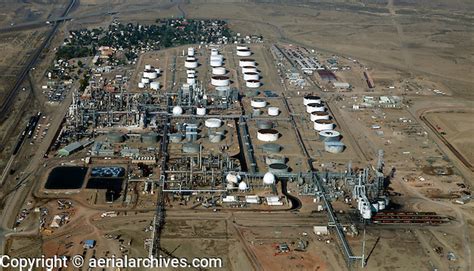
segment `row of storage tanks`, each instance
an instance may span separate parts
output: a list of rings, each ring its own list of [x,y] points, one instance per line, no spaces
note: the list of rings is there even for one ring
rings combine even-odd
[[[226,175],[226,186],[227,190],[238,190],[242,192],[246,192],[249,188],[249,184],[242,180],[240,175],[236,173],[232,172],[231,172]],[[265,173],[262,179],[262,184],[265,186],[270,186],[275,184],[276,183],[276,179],[275,175],[271,172],[266,172],[268,173]]]
[[[158,68],[154,68],[151,64],[146,64],[144,68],[143,75],[142,77],[138,83],[138,87],[139,89],[143,89],[148,86],[149,86],[150,89],[155,90],[159,90],[160,88],[160,83],[156,80],[162,71]]]
[[[239,57],[244,57],[239,60],[239,67],[241,68],[243,79],[246,83],[245,83],[247,88],[259,88],[261,85],[260,78],[261,78],[257,68],[256,69],[257,64],[254,59],[249,58],[252,54],[251,50],[245,46],[236,46],[236,55]]]
[[[306,112],[310,115],[310,119],[313,123],[313,127],[315,131],[319,134],[319,138],[324,142],[325,151],[332,153],[340,153],[344,150],[345,146],[341,141],[340,143],[341,135],[339,132],[334,130],[335,126],[334,122],[323,103],[322,99],[318,96],[312,95],[307,95],[303,97],[303,105],[305,106]]]
[[[195,70],[198,66],[199,64],[197,59],[195,56],[195,50],[192,46],[187,49],[187,54],[184,65],[187,70],[186,71],[186,83],[191,86],[194,86],[196,83],[196,70]]]

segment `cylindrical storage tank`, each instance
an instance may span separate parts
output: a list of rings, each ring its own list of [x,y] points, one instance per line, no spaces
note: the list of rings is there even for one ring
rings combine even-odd
[[[195,85],[196,83],[196,79],[193,77],[187,77],[187,81],[186,79],[187,84],[191,85]]]
[[[149,64],[146,64],[145,66],[145,70],[151,70],[152,68],[153,67]]]
[[[252,115],[252,117],[257,117],[261,115],[262,113],[262,111],[261,110],[257,108],[253,108]]]
[[[334,141],[336,142],[325,142],[324,146],[325,150],[326,151],[330,153],[341,153],[344,151],[345,147],[345,146],[342,142],[338,141]]]
[[[123,134],[118,132],[109,132],[107,135],[107,140],[112,143],[120,143],[124,142],[125,138]]]
[[[183,137],[183,135],[179,133],[173,133],[175,134],[171,134],[170,133],[169,138],[172,143],[177,143],[181,142],[181,141]]]
[[[158,75],[156,71],[154,70],[146,70],[145,72],[144,70],[143,77],[145,78],[152,79],[156,79]]]
[[[151,133],[146,133],[141,135],[141,141],[146,144],[156,144],[158,141],[158,134],[154,132],[149,132]]]
[[[369,205],[367,204],[365,204],[362,208],[361,213],[363,218],[366,219],[371,219],[372,215],[371,209]]]
[[[223,138],[223,134],[220,132],[216,132],[214,133],[210,133],[209,136],[209,141],[212,143],[217,143],[221,142]]]
[[[261,129],[257,131],[257,139],[264,142],[270,142],[278,140],[279,136],[279,132],[277,130],[273,129]]]
[[[306,105],[310,104],[311,103],[321,103],[321,98],[319,96],[311,95],[307,95],[305,96],[304,96],[303,100],[303,104]]]
[[[188,57],[187,56],[186,61],[191,61],[198,60],[194,57]]]
[[[256,90],[250,90],[246,92],[245,95],[247,97],[255,97],[259,95],[260,93],[260,91]]]
[[[196,115],[201,116],[207,115],[206,114],[206,108],[204,107],[197,107],[196,110]]]
[[[246,59],[240,59],[239,62],[239,66],[242,67],[247,66],[251,66],[255,67],[256,65],[256,63],[254,59],[244,58]]]
[[[269,170],[270,172],[275,174],[282,173],[287,173],[289,169],[289,168],[286,164],[282,163],[274,163],[269,165]]]
[[[151,82],[150,84],[150,88],[154,90],[159,90],[160,88],[160,83],[158,82]]]
[[[218,54],[218,50],[216,49],[211,49],[211,56],[219,55]]]
[[[339,132],[334,130],[324,130],[319,132],[319,139],[325,142],[332,142],[339,141],[341,136]]]
[[[187,144],[183,144],[182,151],[185,153],[198,153],[200,150],[200,144],[194,143],[185,143]]]
[[[237,47],[236,45],[236,50],[248,50],[250,49],[246,46],[242,45],[238,45]]]
[[[236,56],[243,57],[248,57],[252,55],[250,54],[252,54],[250,50],[246,49],[248,50],[246,50],[242,49],[244,50],[237,50],[236,54],[238,55]]]
[[[245,66],[243,67],[242,68],[242,73],[247,73],[256,72],[254,73],[258,72],[257,68],[253,66]]]
[[[196,73],[197,72],[193,69],[187,69],[186,72],[188,76],[191,75],[193,75],[193,77]]]
[[[185,67],[189,69],[194,69],[198,67],[198,63],[197,60],[186,60],[185,63]]]
[[[264,108],[267,104],[268,103],[264,100],[260,99],[252,99],[251,102],[251,106],[254,108]]]
[[[251,88],[256,88],[260,87],[260,81],[258,80],[248,80],[250,81],[246,81],[246,87]]]
[[[280,112],[278,107],[269,107],[268,110],[268,115],[273,116],[278,116]]]
[[[223,66],[223,61],[218,59],[214,60],[211,60],[210,62],[210,66],[213,67],[219,67]]]
[[[212,70],[212,74],[215,75],[225,75],[226,73],[226,69],[223,67],[213,67]]]
[[[258,129],[272,129],[273,127],[273,123],[272,121],[264,120],[257,120],[256,125]]]
[[[314,123],[314,129],[317,131],[329,130],[333,130],[335,125],[334,124],[331,120],[316,120]]]
[[[141,77],[141,81],[143,84],[147,84],[150,83],[150,79],[145,77],[143,77],[142,79]]]
[[[220,75],[216,75],[211,77],[211,84],[214,86],[229,86],[230,82],[230,81],[229,77]]]
[[[277,163],[284,164],[286,163],[286,158],[283,156],[267,156],[265,159],[265,163],[268,165]]]
[[[222,126],[222,120],[215,118],[210,118],[206,120],[205,121],[205,126],[209,128],[218,128]]]
[[[138,83],[138,88],[143,89],[145,86],[145,84],[141,82]]]
[[[275,184],[276,180],[275,175],[273,173],[269,172],[265,173],[265,174],[263,178],[263,184],[266,185],[271,185]]]
[[[183,114],[183,108],[180,106],[174,106],[172,110],[172,114],[175,116],[178,116]]]
[[[262,145],[262,150],[267,153],[279,153],[281,151],[282,147],[281,145],[274,143],[267,143]]]
[[[160,68],[156,68],[154,69],[157,74],[157,75],[161,74],[161,72]]]
[[[306,112],[309,113],[317,112],[321,112],[325,111],[325,109],[324,105],[317,103],[310,103],[306,105]]]
[[[254,80],[259,80],[260,78],[259,74],[255,72],[247,72],[249,73],[245,73],[243,74],[243,78],[245,81]]]
[[[210,57],[210,61],[217,60],[223,61],[224,60],[223,55],[217,54],[219,55],[213,55]]]
[[[378,204],[378,209],[380,210],[384,210],[386,207],[385,200],[383,199],[379,199],[377,200]]]
[[[246,191],[248,189],[248,185],[244,182],[243,181],[239,183],[238,187],[240,191]]]
[[[320,111],[315,111],[311,113],[310,118],[313,122],[320,119],[324,119],[329,120],[330,118],[330,117],[328,112]]]
[[[189,47],[187,50],[187,55],[192,57],[193,55],[194,57],[195,52],[193,47]]]
[[[228,97],[228,96],[230,89],[228,86],[219,86],[221,87],[216,87],[217,95],[219,97]]]

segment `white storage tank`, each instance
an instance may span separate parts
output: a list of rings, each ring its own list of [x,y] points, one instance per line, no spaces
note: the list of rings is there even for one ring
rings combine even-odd
[[[280,112],[278,107],[269,107],[268,110],[268,115],[273,116],[278,116]]]
[[[246,46],[242,45],[240,45],[236,46],[236,49],[239,50],[248,50],[250,49]]]
[[[213,48],[212,50],[211,48],[211,56],[219,55],[217,54],[219,53],[217,49]]]
[[[308,105],[310,103],[321,103],[321,98],[319,96],[311,95],[305,95],[303,99],[303,103],[304,105]]]
[[[317,131],[329,130],[333,130],[335,126],[333,122],[330,120],[316,120],[314,123],[314,129]]]
[[[259,85],[261,85],[259,80],[249,80],[247,81],[246,82],[246,87],[251,88],[257,88],[261,86]]]
[[[243,78],[245,81],[254,80],[259,80],[260,78],[259,74],[256,72],[249,72],[247,73],[243,73]]]
[[[185,63],[185,67],[189,69],[194,69],[198,67],[198,63],[197,60],[193,59],[195,60],[188,59],[190,60],[186,60]]]
[[[223,61],[224,60],[223,55],[217,54],[219,55],[213,55],[210,57],[210,61],[217,60]]]
[[[330,117],[328,112],[320,111],[315,111],[311,113],[310,118],[313,122],[320,119],[324,119],[329,120],[330,118]]]
[[[341,136],[339,132],[334,130],[324,130],[319,132],[319,139],[325,142],[330,142],[339,141],[341,137]]]
[[[219,59],[214,59],[216,60],[211,60],[210,62],[210,66],[213,67],[219,67],[223,66],[223,61]]]
[[[195,52],[193,47],[189,47],[187,51],[187,55],[192,57],[193,55],[194,57]]]
[[[242,67],[247,66],[251,66],[255,67],[256,65],[256,63],[254,59],[246,58],[242,59],[240,59],[239,62],[239,66]]]
[[[143,74],[144,79],[145,78],[152,79],[156,79],[158,75],[156,71],[151,69],[149,70],[145,70]]]
[[[222,120],[215,118],[210,118],[206,120],[205,121],[205,126],[209,128],[218,128],[222,126]]]
[[[237,50],[237,53],[236,51],[237,56],[242,57],[247,57],[252,55],[250,54],[252,54],[250,50],[246,49],[240,49],[242,50]]]
[[[321,112],[325,111],[325,109],[324,105],[317,103],[310,103],[306,105],[306,112],[308,113],[317,112],[317,111]]]
[[[265,100],[261,99],[252,99],[251,102],[251,106],[254,108],[264,108],[267,104],[267,102]]]
[[[230,85],[230,81],[229,77],[221,75],[216,75],[211,77],[211,84],[214,86],[228,86]]]
[[[273,129],[259,129],[257,133],[257,139],[264,142],[270,142],[278,140],[279,136],[279,132],[277,130]]]
[[[159,90],[160,88],[160,83],[158,82],[151,82],[150,84],[150,88],[154,90]]]
[[[232,183],[235,184],[239,183],[241,179],[240,175],[236,174],[238,173],[231,172],[226,175],[226,180],[228,183]]]
[[[215,75],[225,75],[226,73],[226,69],[223,67],[213,67],[212,70],[212,74]]]
[[[238,187],[240,191],[246,191],[248,189],[248,185],[243,181],[239,183]]]
[[[190,85],[194,85],[196,84],[196,80],[194,76],[190,77],[188,75],[186,83]]]
[[[197,107],[196,109],[196,113],[198,116],[202,116],[206,115],[206,108],[204,107]]]
[[[138,88],[143,89],[145,86],[145,84],[141,82],[138,83]]]
[[[146,77],[142,78],[141,77],[141,81],[143,84],[147,84],[150,83],[150,79],[148,78],[144,78]]]
[[[151,70],[152,68],[153,67],[149,64],[146,64],[145,66],[145,70]]]
[[[191,75],[189,74],[195,75],[196,73],[196,71],[192,69],[187,69],[186,71],[187,75]]]
[[[183,108],[180,106],[175,106],[174,108],[173,106],[172,113],[175,116],[179,116],[183,114]]]
[[[246,66],[242,67],[242,73],[258,72],[257,68],[253,66]]]
[[[271,185],[275,184],[276,180],[275,175],[273,173],[269,172],[265,173],[265,174],[263,178],[263,184],[266,185]]]

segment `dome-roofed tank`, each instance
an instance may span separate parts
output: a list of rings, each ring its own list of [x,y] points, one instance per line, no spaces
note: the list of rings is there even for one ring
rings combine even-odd
[[[241,182],[240,182],[238,187],[240,191],[246,191],[248,189],[248,185],[243,181]]]
[[[179,116],[183,114],[183,108],[180,106],[175,106],[174,108],[173,106],[172,113],[175,116]]]
[[[269,172],[265,173],[265,174],[263,178],[263,184],[266,185],[270,185],[275,184],[276,180],[275,175],[273,173]]]
[[[239,183],[240,179],[241,179],[240,175],[236,174],[238,173],[231,172],[226,175],[226,180],[227,182],[236,184]]]

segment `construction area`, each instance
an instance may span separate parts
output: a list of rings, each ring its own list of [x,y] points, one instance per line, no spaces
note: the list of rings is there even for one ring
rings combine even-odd
[[[39,75],[29,75],[37,86],[32,90],[40,106],[30,108],[25,120],[17,128],[13,143],[5,147],[1,185],[1,253],[16,257],[81,255],[86,259],[105,257],[217,257],[223,260],[219,270],[471,270],[472,217],[471,186],[474,159],[472,101],[459,99],[440,82],[405,74],[392,67],[282,39],[266,38],[266,27],[257,33],[239,28],[238,21],[213,19],[192,20],[183,10],[192,6],[180,2],[175,6],[184,16],[143,23],[132,23],[122,20],[133,14],[123,14],[106,22],[90,22],[88,28],[62,17],[57,23],[69,26],[55,49]]]

